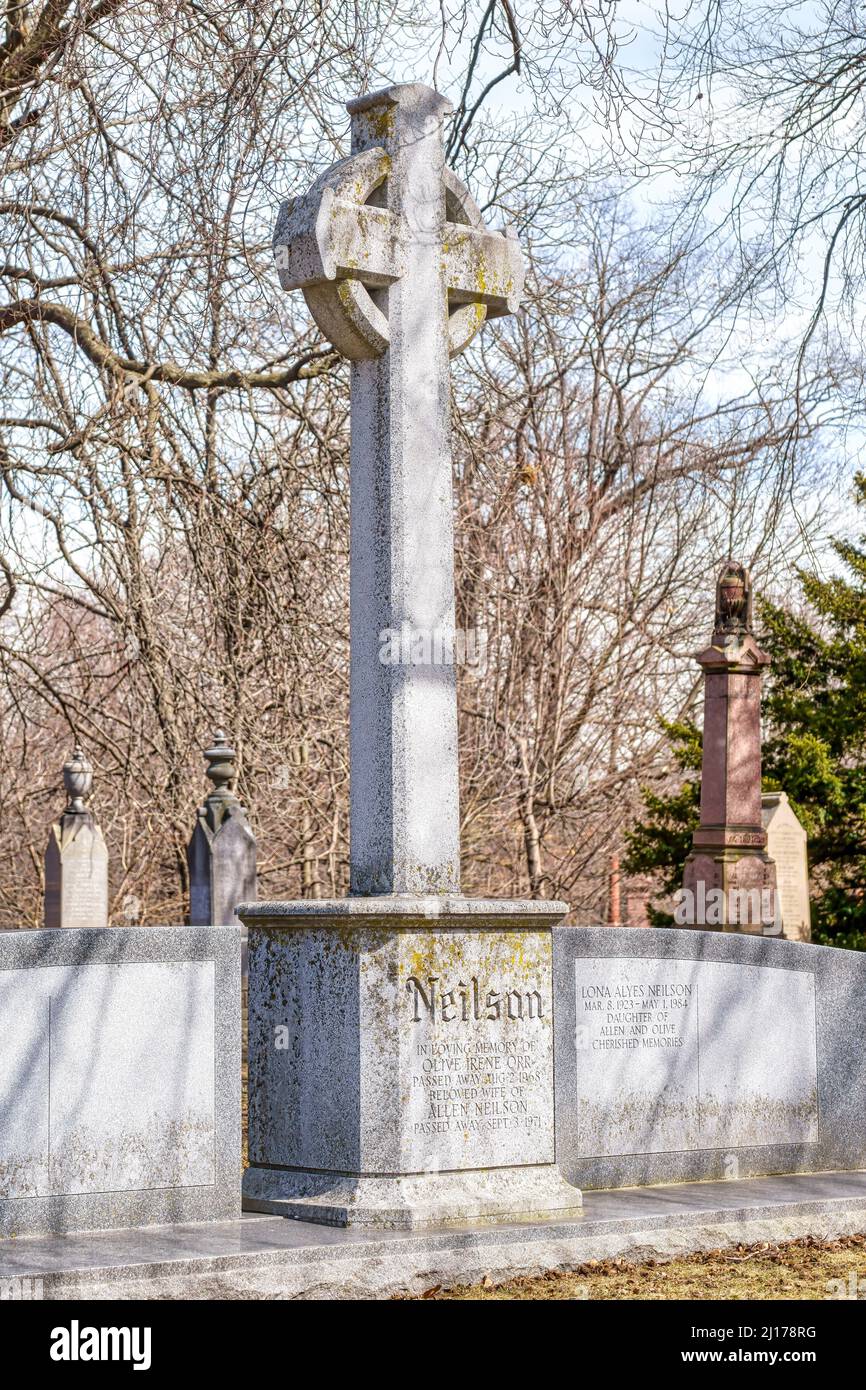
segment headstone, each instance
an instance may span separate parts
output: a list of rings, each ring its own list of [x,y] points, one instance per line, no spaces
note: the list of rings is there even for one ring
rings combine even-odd
[[[243,1184],[247,1208],[325,1222],[402,1227],[577,1211],[581,1194],[562,1180],[554,1158],[551,927],[568,909],[560,902],[474,901],[460,896],[456,686],[454,665],[440,654],[455,650],[449,358],[464,349],[487,317],[516,311],[522,290],[523,261],[514,237],[486,231],[476,202],[443,161],[442,123],[450,104],[427,86],[401,85],[351,101],[352,153],[320,177],[308,194],[282,207],[274,249],[284,289],[302,289],[319,328],[352,363],[351,533],[350,898],[262,904],[239,909],[250,928],[249,1165]]]
[[[240,1128],[239,928],[117,928],[58,931],[0,931],[0,1237],[240,1217]]]
[[[256,842],[244,809],[233,789],[236,776],[235,750],[229,747],[225,733],[217,729],[211,747],[203,752],[207,763],[207,776],[214,785],[197,813],[196,825],[188,847],[188,860],[190,879],[190,925],[238,925],[236,910],[239,903],[252,900],[256,895]]]
[[[866,1059],[860,1029],[866,974],[865,953],[747,934],[657,929],[647,932],[598,927],[554,932],[557,1155],[563,1172],[582,1188],[601,1189],[774,1174],[861,1170],[866,1162]]]
[[[63,779],[69,802],[60,820],[51,827],[45,858],[44,927],[49,928],[105,928],[108,923],[108,852],[101,830],[86,803],[91,791],[93,778],[92,769],[80,746],[76,745],[74,752],[63,768]]]
[[[761,741],[760,718],[761,676],[770,659],[758,646],[752,631],[752,591],[748,573],[742,564],[727,562],[717,584],[715,621],[711,644],[695,657],[704,672],[704,719],[700,821],[685,868],[683,889],[674,910],[676,925],[750,934],[776,934],[775,867],[767,852],[761,812]]]
[[[786,792],[775,792],[762,795],[762,822],[767,835],[767,852],[776,865],[777,891],[777,905],[781,919],[782,935],[787,939],[809,941],[811,937],[809,878],[806,832],[791,807]]]

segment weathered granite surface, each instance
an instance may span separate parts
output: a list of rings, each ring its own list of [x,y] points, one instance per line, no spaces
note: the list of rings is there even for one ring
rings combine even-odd
[[[181,1221],[226,1219],[240,1212],[240,930],[227,928],[128,928],[0,932],[0,1236]]]
[[[7,1242],[0,1246],[0,1291],[5,1298],[128,1300],[166,1298],[251,1299],[369,1299],[453,1284],[574,1268],[592,1259],[620,1258],[642,1260],[683,1255],[693,1251],[814,1235],[829,1239],[866,1230],[866,1173],[771,1177],[742,1182],[693,1183],[670,1187],[587,1194],[581,1220],[492,1225],[423,1233],[342,1229],[251,1214],[238,1221]]]
[[[579,1209],[581,1194],[563,1182],[556,1166],[554,1141],[551,923],[564,915],[564,904],[451,899],[368,899],[243,905],[239,913],[250,929],[249,1049],[249,1168],[244,1177],[244,1207],[330,1223],[405,1227]]]
[[[613,928],[557,929],[554,933],[557,1158],[567,1178],[586,1189],[712,1178],[857,1169],[866,1165],[866,1057],[862,1045],[866,984],[866,955],[782,940],[672,929],[641,932]]]
[[[281,206],[273,248],[283,289],[301,290],[321,331],[351,363],[351,583],[350,852],[352,893],[459,893],[459,835],[456,674],[454,664],[425,657],[434,635],[445,648],[454,647],[453,519],[449,358],[462,351],[486,319],[518,310],[523,282],[523,259],[516,238],[487,229],[468,189],[445,164],[442,124],[451,107],[447,99],[422,84],[409,83],[362,95],[346,104],[351,117],[351,154],[323,172],[310,189]],[[392,663],[381,658],[390,632],[409,632],[410,659]]]

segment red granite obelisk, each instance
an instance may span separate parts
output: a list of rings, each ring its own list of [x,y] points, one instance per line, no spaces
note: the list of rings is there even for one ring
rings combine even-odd
[[[724,567],[717,583],[715,623],[710,646],[695,656],[704,671],[704,721],[700,824],[693,836],[693,847],[685,866],[683,904],[674,915],[678,925],[751,934],[775,934],[776,869],[766,850],[767,836],[762,826],[760,701],[762,672],[771,659],[757,644],[752,631],[752,599],[750,578],[744,566],[731,560]]]

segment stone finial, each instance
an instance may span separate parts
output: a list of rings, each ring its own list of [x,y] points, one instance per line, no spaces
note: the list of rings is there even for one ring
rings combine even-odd
[[[204,757],[207,763],[206,774],[213,786],[205,798],[205,805],[208,809],[212,827],[217,829],[230,805],[239,804],[234,788],[237,775],[236,760],[236,750],[229,746],[226,734],[220,727],[214,731],[212,746],[204,750]]]
[[[714,633],[744,635],[752,633],[752,587],[748,570],[741,563],[729,560],[720,573],[716,588],[716,601]]]
[[[63,767],[63,780],[68,799],[64,815],[85,815],[89,813],[86,803],[92,789],[93,775],[92,765],[86,757],[79,743],[76,741],[74,751]]]

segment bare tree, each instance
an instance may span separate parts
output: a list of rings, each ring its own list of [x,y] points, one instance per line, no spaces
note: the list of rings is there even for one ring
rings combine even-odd
[[[866,244],[866,191],[862,185],[866,150],[866,19],[857,0],[820,0],[807,6],[792,6],[781,0],[744,3],[739,0],[688,0],[681,10],[659,13],[654,31],[655,59],[641,68],[628,62],[634,32],[623,13],[612,18],[611,42],[616,53],[601,100],[621,165],[642,176],[677,176],[678,230],[693,244],[733,246],[741,258],[743,303],[752,317],[783,319],[800,337],[792,362],[801,373],[810,342],[820,330],[835,340],[837,352],[854,344],[863,353],[861,292]],[[854,387],[855,375],[847,374],[846,385]]]
[[[557,282],[537,281],[517,330],[482,349],[475,376],[463,384],[460,463],[461,535],[458,581],[462,622],[488,632],[487,669],[467,673],[462,685],[464,740],[471,750],[463,810],[467,872],[489,891],[509,865],[509,890],[567,897],[579,913],[595,912],[607,872],[607,860],[638,800],[639,785],[666,757],[657,715],[678,715],[696,693],[687,654],[697,635],[708,582],[720,555],[745,544],[764,583],[781,579],[803,539],[782,523],[791,496],[778,460],[797,408],[770,362],[749,392],[708,405],[686,371],[703,354],[716,355],[730,291],[713,274],[702,278],[697,258],[664,259],[651,233],[621,225],[616,208],[582,222],[586,245],[577,274]],[[808,392],[818,404],[833,392],[833,377],[822,371],[809,379]]]
[[[240,753],[240,789],[259,835],[261,887],[270,894],[340,894],[347,884],[347,373],[295,301],[277,293],[269,246],[275,204],[344,151],[346,96],[398,76],[435,80],[454,95],[449,155],[487,210],[516,224],[534,262],[530,303],[517,325],[486,335],[454,369],[460,621],[490,633],[488,671],[461,684],[466,882],[492,892],[570,893],[590,904],[598,857],[615,837],[637,777],[660,753],[653,711],[688,694],[670,675],[689,639],[691,585],[731,527],[747,529],[770,574],[779,563],[773,539],[790,495],[778,448],[806,407],[827,415],[833,364],[806,362],[796,402],[777,363],[756,361],[733,389],[706,391],[741,282],[741,267],[717,265],[669,230],[630,227],[589,138],[589,98],[611,79],[613,5],[540,5],[523,18],[511,3],[274,5],[63,3],[9,4],[0,62],[3,187],[0,214],[7,260],[0,270],[0,805],[0,917],[9,925],[40,920],[41,854],[71,737],[82,737],[96,764],[97,805],[111,846],[113,919],[179,920],[186,908],[185,844],[203,787],[200,751],[221,722]],[[798,428],[798,464],[811,480],[819,464]]]

